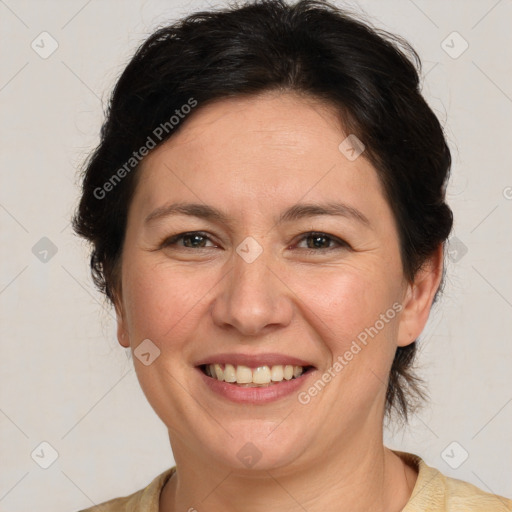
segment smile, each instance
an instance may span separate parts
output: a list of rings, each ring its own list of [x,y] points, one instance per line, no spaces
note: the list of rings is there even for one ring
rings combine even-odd
[[[225,382],[245,387],[256,387],[271,386],[279,383],[283,381],[289,381],[298,378],[305,373],[313,369],[313,366],[283,365],[264,365],[253,368],[243,365],[238,365],[215,363],[213,364],[205,364],[200,367],[204,374],[218,381]]]

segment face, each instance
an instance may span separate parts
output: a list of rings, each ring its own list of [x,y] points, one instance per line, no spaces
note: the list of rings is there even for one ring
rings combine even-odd
[[[346,137],[333,110],[290,93],[219,101],[194,112],[175,136],[145,158],[129,211],[122,263],[118,311],[119,342],[135,351],[144,339],[146,356],[133,358],[138,378],[147,399],[168,428],[173,448],[188,450],[190,455],[241,470],[249,466],[245,454],[259,458],[258,468],[301,467],[360,436],[379,432],[382,420],[387,378],[397,345],[409,344],[422,326],[407,319],[412,288],[404,279],[396,225],[376,172],[363,155],[353,161],[338,147]],[[279,381],[281,365],[303,366],[308,371],[293,379],[260,386],[221,382],[203,373],[205,363],[217,363],[231,380],[231,363],[239,380],[247,379],[247,366],[265,382],[269,375]],[[338,204],[336,212],[323,213],[318,209]],[[194,203],[200,207],[172,208],[176,204]],[[296,207],[313,204],[317,209]]]

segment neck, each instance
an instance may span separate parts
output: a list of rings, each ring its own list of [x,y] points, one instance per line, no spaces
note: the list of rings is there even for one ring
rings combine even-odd
[[[229,511],[260,512],[263,508],[268,511],[293,512],[299,509],[315,512],[334,510],[341,512],[361,512],[371,510],[377,512],[393,512],[402,510],[409,499],[417,476],[415,471],[404,463],[398,456],[383,446],[381,436],[373,439],[363,438],[358,443],[345,441],[343,448],[333,446],[329,453],[293,470],[286,468],[256,471],[250,477],[213,460],[208,460],[187,450],[184,444],[174,442],[172,447],[176,462],[177,470],[164,488],[160,500],[160,512],[171,512],[207,509],[211,512]]]

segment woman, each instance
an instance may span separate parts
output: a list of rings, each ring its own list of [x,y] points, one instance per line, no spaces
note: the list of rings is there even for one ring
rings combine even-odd
[[[93,244],[91,266],[95,282],[116,307],[119,344],[132,349],[137,376],[147,399],[167,427],[176,464],[134,495],[105,502],[100,510],[160,512],[205,510],[270,511],[512,511],[512,501],[442,475],[414,455],[390,450],[383,445],[383,419],[394,411],[405,419],[424,394],[412,370],[416,340],[425,326],[443,276],[443,247],[453,223],[444,193],[452,160],[438,120],[419,93],[414,51],[402,40],[369,27],[325,2],[304,0],[292,6],[281,0],[268,0],[217,11],[195,14],[152,35],[139,49],[116,84],[99,145],[85,168],[82,197],[74,222],[75,231]]]

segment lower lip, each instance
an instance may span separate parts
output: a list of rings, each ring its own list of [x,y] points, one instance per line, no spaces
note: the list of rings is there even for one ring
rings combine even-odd
[[[263,404],[275,401],[281,398],[291,395],[304,385],[316,370],[311,370],[297,378],[292,379],[288,381],[284,380],[280,382],[263,387],[245,387],[217,380],[204,374],[200,368],[196,368],[205,383],[209,388],[213,392],[236,403],[244,403]]]

